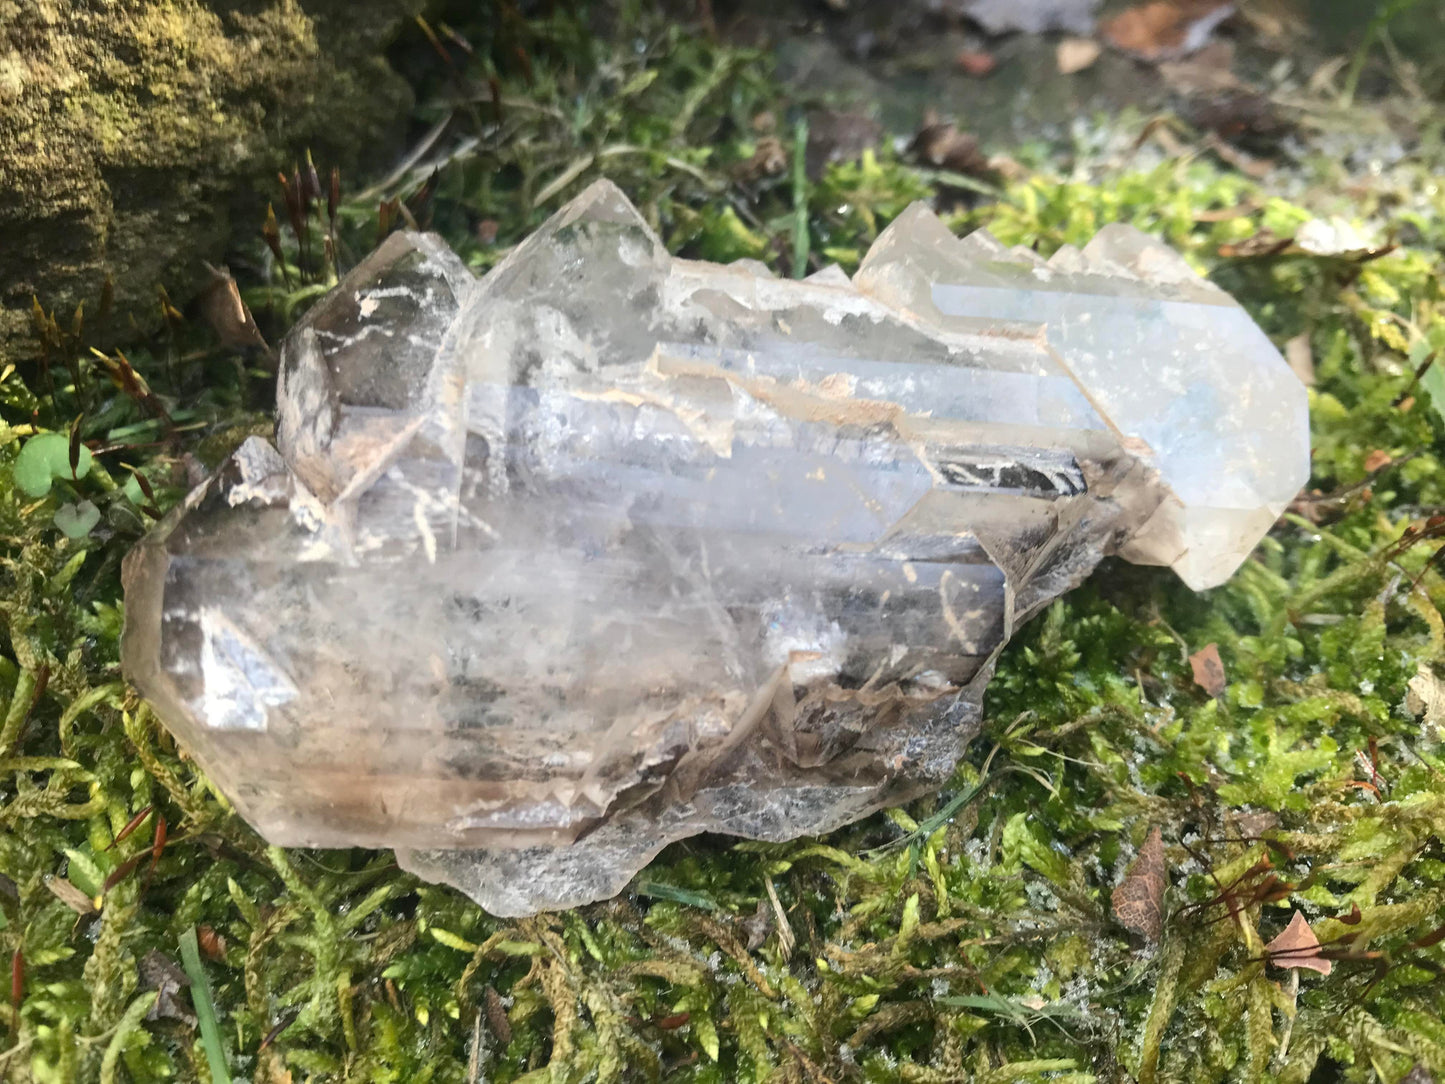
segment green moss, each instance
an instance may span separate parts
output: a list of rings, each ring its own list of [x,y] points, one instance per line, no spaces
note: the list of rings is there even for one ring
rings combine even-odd
[[[238,1080],[468,1082],[472,1055],[488,1081],[1032,1081],[1401,1080],[1415,1062],[1445,1073],[1438,1013],[1445,942],[1429,943],[1445,918],[1445,761],[1436,727],[1445,711],[1445,582],[1430,563],[1439,541],[1405,538],[1442,504],[1441,415],[1426,386],[1412,386],[1412,351],[1442,335],[1438,277],[1445,207],[1412,205],[1419,242],[1374,260],[1227,257],[1220,251],[1268,224],[1286,231],[1314,213],[1198,160],[1081,183],[1040,174],[1012,183],[998,200],[952,212],[958,229],[986,223],[1006,241],[1051,249],[1121,219],[1163,234],[1239,298],[1278,341],[1306,335],[1315,355],[1313,486],[1339,497],[1300,505],[1226,587],[1195,596],[1163,572],[1111,564],[1020,632],[989,689],[987,727],[945,792],[820,839],[773,845],[703,837],[671,848],[619,899],[560,915],[498,922],[453,892],[404,877],[384,852],[286,852],[258,841],[119,679],[119,557],[146,522],[124,465],[142,470],[162,506],[184,491],[184,452],[210,463],[264,423],[264,377],[207,348],[205,329],[184,327],[127,355],[186,429],[169,445],[143,405],[62,359],[84,352],[61,332],[49,383],[0,382],[0,867],[16,888],[0,894],[0,958],[25,961],[18,1015],[0,1005],[0,1068],[14,1081],[209,1080],[207,1045],[187,1021],[149,1012],[137,965],[152,949],[177,959],[183,934],[198,927],[224,1055]],[[753,118],[788,106],[754,56],[643,22],[615,48],[561,17],[533,28],[533,83],[502,71],[505,131],[441,174],[431,206],[435,224],[481,269],[599,170],[618,179],[677,249],[695,256],[748,250],[784,269],[794,252],[792,178],[736,179],[757,146]],[[853,262],[878,229],[933,182],[884,151],[809,187],[810,253]],[[1153,824],[1164,829],[1169,920],[1160,946],[1137,943],[1110,916],[1110,894]],[[35,499],[13,484],[12,467],[34,425],[64,433],[84,402],[83,436],[109,448],[82,478],[51,475],[51,492]],[[1331,975],[1304,974],[1295,1006],[1261,950],[1298,907],[1337,958]],[[294,314],[319,291],[278,280],[248,285],[255,305]],[[1230,686],[1215,700],[1194,685],[1188,655],[1217,643]],[[55,528],[58,507],[83,498],[102,509],[102,525],[76,541]],[[376,236],[371,206],[344,210],[342,251],[361,252]],[[158,814],[170,838],[151,872]],[[472,228],[486,218],[499,224],[495,244]],[[125,841],[115,838],[147,806],[152,812]],[[1277,1047],[1294,1008],[1287,1058]],[[1359,208],[1388,225],[1388,206]]]

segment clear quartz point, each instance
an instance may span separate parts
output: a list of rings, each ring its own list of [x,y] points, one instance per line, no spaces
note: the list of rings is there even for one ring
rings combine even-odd
[[[389,846],[420,877],[451,883],[500,916],[571,906],[616,894],[665,844],[706,830],[771,841],[826,831],[944,783],[977,726],[983,689],[1013,628],[1112,555],[1172,567],[1196,589],[1226,580],[1308,478],[1307,395],[1284,361],[1241,308],[1156,240],[1122,225],[1048,261],[979,233],[961,240],[917,204],[882,234],[852,279],[834,266],[801,281],[778,280],[759,265],[722,266],[673,258],[616,186],[598,181],[478,281],[435,236],[395,233],[299,322],[282,348],[275,446],[252,437],[127,557],[124,670],[241,812],[272,843],[301,846]]]

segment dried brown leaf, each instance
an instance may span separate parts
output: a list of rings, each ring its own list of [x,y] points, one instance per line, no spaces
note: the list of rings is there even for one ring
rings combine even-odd
[[[1161,829],[1156,826],[1151,830],[1134,862],[1130,866],[1123,880],[1115,889],[1112,896],[1113,914],[1125,928],[1151,942],[1157,942],[1162,935],[1164,922],[1163,901],[1167,880]]]
[[[193,1028],[196,1024],[196,1017],[180,996],[182,990],[190,986],[190,980],[179,964],[161,952],[153,949],[147,952],[137,964],[142,987],[157,990],[158,997],[147,1014],[147,1019],[152,1021],[168,1019],[180,1020]]]
[[[1427,663],[1422,662],[1417,665],[1417,673],[1408,683],[1405,702],[1406,708],[1412,715],[1423,716],[1423,725],[1433,732],[1445,728],[1445,684]]]
[[[1379,470],[1393,462],[1393,456],[1381,449],[1374,449],[1367,454],[1363,464],[1367,472],[1374,472]]]
[[[961,131],[953,124],[938,121],[927,122],[912,142],[910,149],[927,165],[970,176],[986,176],[990,172],[988,158],[980,149],[977,137]]]
[[[1279,815],[1269,811],[1256,811],[1254,812],[1236,812],[1228,815],[1228,822],[1239,839],[1249,841],[1259,838],[1266,832],[1279,827]]]
[[[494,987],[487,985],[484,991],[485,1014],[489,1027],[503,1048],[510,1044],[512,1037],[512,1031],[510,1021],[501,997]]]
[[[1312,928],[1301,913],[1296,911],[1285,930],[1264,947],[1271,965],[1283,968],[1306,968],[1327,976],[1332,972],[1333,962],[1323,958],[1319,955],[1320,943]]]
[[[238,349],[255,347],[269,352],[269,348],[256,325],[251,312],[241,296],[235,280],[225,267],[218,268],[206,263],[209,281],[200,296],[199,305],[204,318],[225,346]]]
[[[1149,61],[1157,62],[1187,56],[1204,48],[1215,28],[1234,13],[1234,3],[1217,0],[1152,0],[1127,9],[1107,20],[1099,27],[1104,39],[1114,47]]]
[[[1189,657],[1195,683],[1211,697],[1221,696],[1227,687],[1227,679],[1225,669],[1219,654],[1217,644],[1211,643]]]
[[[209,959],[215,961],[223,960],[227,946],[226,939],[210,925],[202,924],[197,928],[198,944],[201,952]]]
[[[768,899],[760,899],[753,915],[741,921],[740,925],[747,934],[746,950],[752,952],[763,945],[772,928],[773,916]]]
[[[751,157],[736,168],[736,178],[743,183],[751,183],[766,177],[779,175],[786,171],[789,165],[788,153],[781,140],[773,136],[765,136],[759,140],[754,153]]]
[[[1214,41],[1189,58],[1161,63],[1158,68],[1167,86],[1179,94],[1188,95],[1217,95],[1245,89],[1245,84],[1233,73],[1234,47],[1229,41]]]
[[[93,899],[67,879],[59,877],[47,877],[44,882],[46,887],[67,906],[79,915],[84,916],[97,912]]]

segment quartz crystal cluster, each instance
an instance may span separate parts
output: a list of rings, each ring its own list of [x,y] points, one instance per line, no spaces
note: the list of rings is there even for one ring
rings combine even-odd
[[[1124,225],[1045,260],[979,232],[960,240],[920,204],[887,228],[851,279],[835,266],[790,282],[749,261],[722,266],[673,258],[622,192],[604,180],[589,188],[479,280],[434,235],[395,233],[304,317],[282,348],[275,444],[251,437],[126,559],[125,669],[176,735],[266,839],[289,846],[393,846],[406,869],[459,888],[500,916],[573,905],[613,895],[668,842],[708,830],[770,841],[826,831],[945,782],[977,725],[983,689],[1012,630],[1111,554],[1173,568],[1196,589],[1226,580],[1308,477],[1308,424],[1305,391],[1247,313],[1162,244]]]

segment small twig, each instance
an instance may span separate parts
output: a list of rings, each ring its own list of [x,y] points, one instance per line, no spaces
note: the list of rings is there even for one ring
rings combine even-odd
[[[1299,507],[1319,505],[1342,504],[1355,495],[1370,487],[1378,477],[1386,472],[1401,466],[1422,454],[1423,449],[1416,449],[1395,459],[1370,472],[1358,482],[1327,493],[1298,496],[1293,503]],[[1286,513],[1285,518],[1299,524],[1308,524],[1310,530],[1319,531],[1318,525]]]
[[[483,1084],[482,1069],[482,1063],[486,1050],[485,1036],[482,1024],[483,1012],[480,1008],[476,1010],[466,1080],[468,1084]]]
[[[1290,977],[1287,990],[1293,1011],[1286,1019],[1280,1039],[1277,1052],[1278,1062],[1283,1063],[1287,1058],[1293,1028],[1297,1013],[1297,1001],[1299,986],[1299,968],[1290,968]]]
[[[1431,350],[1418,366],[1409,385],[1392,401],[1391,407],[1399,407],[1412,394],[1426,373],[1436,360],[1439,354],[1439,350]]]
[[[448,112],[427,132],[395,168],[380,181],[364,190],[355,197],[357,201],[368,202],[390,189],[405,177],[408,173],[436,143],[453,119],[454,113]]]
[[[766,877],[765,882],[766,889],[775,917],[780,945],[785,959],[791,957],[792,951],[796,944],[796,938],[787,919],[771,877]]]

